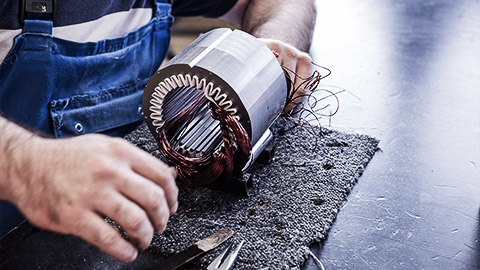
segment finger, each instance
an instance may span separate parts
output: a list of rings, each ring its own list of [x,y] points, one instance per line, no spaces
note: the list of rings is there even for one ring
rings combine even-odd
[[[152,223],[145,211],[133,202],[116,192],[111,191],[108,195],[103,196],[101,202],[94,204],[94,209],[98,212],[113,219],[126,231],[129,238],[139,249],[144,250],[149,246],[153,236],[154,230]]]
[[[312,74],[312,68],[311,59],[309,55],[304,53],[301,53],[297,56],[296,67],[295,69],[297,74],[298,75],[295,80],[295,86],[298,87],[306,80],[303,79],[310,77]]]
[[[284,52],[283,57],[281,53],[280,54],[279,61],[281,61],[281,65],[286,69],[289,77],[292,82],[291,88],[289,89],[288,90],[288,96],[287,100],[288,104],[285,104],[285,112],[287,112],[291,110],[291,109],[297,104],[293,102],[296,95],[297,89],[295,84],[296,78],[295,71],[296,73],[296,58],[297,57],[293,58]]]
[[[302,101],[303,97],[307,94],[306,83],[306,78],[311,77],[312,73],[311,59],[309,55],[302,53],[300,53],[297,58],[295,70],[296,74],[295,78],[294,87],[296,89],[295,94],[292,100],[293,100],[292,108],[297,104]]]
[[[286,104],[284,112],[288,112],[298,104],[307,93],[307,92],[302,83],[304,83],[306,78],[312,75],[311,57],[308,54],[300,51],[294,47],[285,43],[279,41],[267,39],[259,39],[263,42],[272,50],[279,54],[278,60],[282,66],[286,69],[289,76],[293,83],[293,89],[289,89],[289,98],[290,104]]]
[[[296,91],[297,91],[295,83],[297,79],[295,74],[296,70],[296,61],[297,56],[292,52],[291,48],[284,46],[280,46],[279,42],[268,42],[267,40],[266,44],[270,49],[276,53],[275,57],[276,56],[279,63],[282,66],[283,70],[287,72],[289,80],[292,81],[291,88],[287,90],[287,102],[285,105],[284,112],[287,113],[293,109],[296,105],[294,101],[296,96]]]
[[[178,193],[178,189],[175,182],[175,179],[177,175],[176,170],[154,157],[144,152],[140,151],[135,151],[131,157],[132,159],[132,169],[139,174],[144,177],[152,181],[161,186],[164,192],[171,214],[175,213],[178,205],[177,201]]]
[[[166,193],[162,188],[151,181],[132,171],[127,171],[123,173],[125,179],[119,187],[119,191],[141,207],[148,216],[156,232],[161,233],[164,231],[170,215],[170,208],[167,200]]]
[[[72,234],[76,235],[88,242],[98,247],[106,253],[124,262],[131,262],[137,257],[138,251],[134,246],[127,241],[112,227],[96,214],[92,212],[86,212],[78,222],[74,232]]]

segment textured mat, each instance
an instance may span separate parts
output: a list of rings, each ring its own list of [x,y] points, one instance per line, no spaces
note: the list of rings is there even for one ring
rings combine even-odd
[[[249,171],[253,174],[254,187],[248,198],[204,188],[194,188],[179,182],[179,210],[171,218],[164,234],[155,236],[148,251],[169,255],[177,252],[224,227],[229,227],[235,231],[235,235],[228,242],[238,242],[242,239],[246,241],[235,264],[234,269],[298,269],[307,259],[306,247],[325,238],[342,204],[355,182],[377,150],[378,140],[364,135],[349,134],[323,129],[324,136],[319,137],[316,149],[310,149],[304,137],[277,124],[274,129],[276,150],[272,163],[268,165],[256,165]],[[125,138],[155,156],[160,157],[155,141],[144,124]],[[228,245],[224,244],[200,259],[200,263],[207,264]],[[314,141],[311,135],[307,135],[307,140]]]

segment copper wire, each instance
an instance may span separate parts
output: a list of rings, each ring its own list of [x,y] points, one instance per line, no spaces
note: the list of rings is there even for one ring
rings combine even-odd
[[[331,117],[338,112],[340,103],[337,95],[343,91],[334,92],[327,89],[319,88],[320,81],[332,74],[330,69],[316,64],[312,62],[312,64],[321,70],[325,71],[323,76],[317,68],[309,77],[303,77],[287,67],[282,66],[286,78],[288,93],[286,102],[287,106],[291,104],[295,105],[291,111],[285,112],[281,116],[290,128],[295,128],[301,135],[310,147],[316,147],[318,144],[318,137],[322,135],[322,131],[320,121],[321,117],[328,117],[330,123]],[[323,112],[334,106],[330,103],[323,107],[317,108],[320,102],[332,98],[335,104],[335,109],[327,114]],[[310,139],[307,139],[306,132],[312,134],[315,139],[313,146]],[[320,92],[325,92],[326,96],[318,97]],[[302,81],[295,87],[295,80]],[[319,126],[319,129],[314,128]]]
[[[166,121],[158,135],[159,148],[162,153],[170,164],[174,164],[177,170],[180,179],[192,185],[201,186],[207,185],[220,178],[229,178],[232,174],[237,173],[242,169],[241,166],[245,164],[248,160],[252,146],[248,134],[238,120],[223,109],[213,103],[208,101],[204,95],[200,93],[191,103],[186,106],[172,118]],[[212,144],[202,156],[193,158],[181,154],[172,147],[169,140],[182,128],[184,124],[190,122],[198,113],[201,108],[207,103],[210,106],[212,117],[220,122],[220,128],[223,144],[219,152],[215,152],[215,144]]]

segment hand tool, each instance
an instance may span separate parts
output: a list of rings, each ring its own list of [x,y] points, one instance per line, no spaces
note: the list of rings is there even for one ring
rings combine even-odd
[[[238,255],[239,251],[243,245],[244,244],[244,240],[242,240],[238,246],[234,248],[232,252],[233,247],[233,243],[222,252],[207,268],[207,270],[230,270],[233,265]]]
[[[215,248],[221,244],[232,236],[234,232],[229,228],[223,228],[212,235],[199,241],[182,251],[172,256],[161,262],[161,269],[166,270],[173,270],[178,269],[182,266],[190,262],[201,255],[210,250]]]

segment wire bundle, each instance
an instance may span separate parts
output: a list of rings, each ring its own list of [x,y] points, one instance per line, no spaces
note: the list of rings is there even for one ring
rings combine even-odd
[[[179,112],[165,123],[158,133],[158,141],[160,150],[170,164],[174,164],[177,170],[180,179],[192,185],[203,186],[210,184],[216,180],[221,179],[229,179],[234,173],[238,173],[243,169],[239,165],[243,166],[248,160],[251,148],[251,141],[246,131],[237,119],[220,107],[207,100],[202,91],[201,94],[194,98],[192,102],[186,106]],[[215,151],[216,144],[212,143],[204,154],[199,157],[188,157],[180,153],[173,148],[170,143],[170,139],[176,134],[182,131],[183,126],[197,116],[201,108],[208,104],[210,108],[212,117],[220,122],[220,128],[223,144],[220,151]]]

